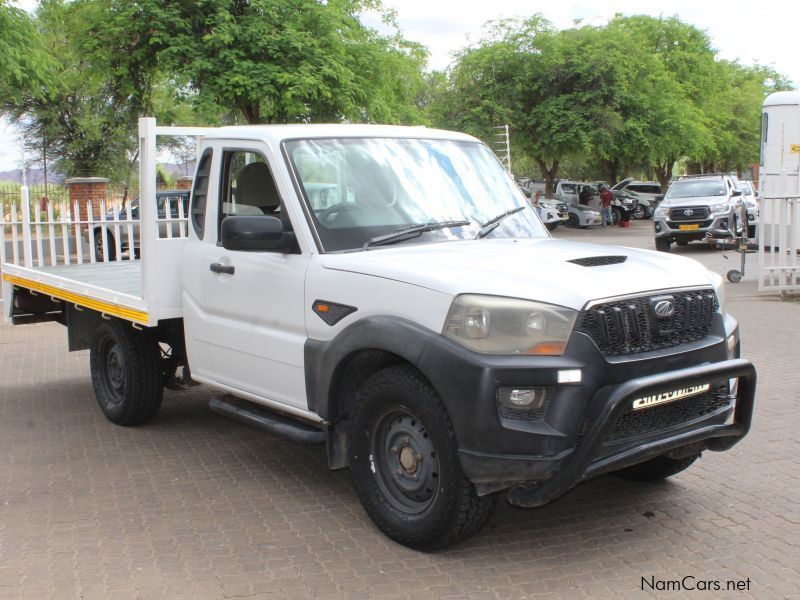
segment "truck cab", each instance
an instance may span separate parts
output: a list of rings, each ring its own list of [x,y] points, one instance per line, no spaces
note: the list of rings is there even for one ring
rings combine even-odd
[[[638,481],[667,477],[688,467],[706,450],[727,450],[748,432],[754,400],[755,369],[739,355],[738,325],[726,311],[723,281],[693,260],[653,252],[553,240],[520,190],[487,147],[468,135],[422,128],[353,125],[220,127],[203,133],[184,239],[159,239],[159,227],[143,214],[140,305],[126,299],[138,312],[113,311],[123,296],[106,289],[102,307],[90,303],[93,286],[79,287],[79,273],[102,271],[107,282],[115,263],[71,272],[13,267],[3,272],[9,291],[21,297],[44,290],[63,305],[52,313],[67,325],[71,349],[89,348],[94,389],[101,408],[111,421],[129,427],[156,417],[164,383],[201,382],[217,392],[212,409],[302,442],[325,443],[330,468],[348,468],[363,507],[379,529],[396,541],[420,550],[446,547],[478,531],[487,521],[501,493],[515,506],[534,507],[551,502],[585,479],[610,471]],[[154,182],[154,123],[144,122],[143,182]],[[153,189],[143,194],[142,211],[148,210]],[[12,321],[24,310],[11,308]]]

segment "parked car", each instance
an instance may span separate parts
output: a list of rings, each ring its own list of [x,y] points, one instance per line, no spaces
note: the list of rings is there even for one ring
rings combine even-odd
[[[638,199],[647,199],[652,205],[656,204],[663,199],[664,195],[658,182],[646,181],[638,181],[631,177],[622,180],[611,187],[612,191],[625,191],[631,194]]]
[[[739,325],[726,309],[723,279],[694,260],[641,250],[552,239],[488,146],[465,134],[412,127],[307,124],[189,129],[163,128],[160,135],[200,135],[187,238],[166,240],[155,236],[159,213],[155,205],[155,118],[140,120],[142,257],[125,268],[110,263],[45,267],[3,264],[4,316],[11,323],[31,322],[30,306],[43,296],[58,305],[35,322],[50,320],[66,325],[69,350],[85,351],[97,404],[110,422],[127,427],[145,424],[158,414],[166,387],[205,383],[212,411],[301,443],[322,444],[314,459],[333,469],[348,469],[358,498],[376,527],[398,543],[428,552],[449,546],[478,532],[488,522],[500,494],[516,507],[544,507],[587,479],[613,472],[633,481],[659,481],[689,468],[705,451],[727,451],[749,432],[757,383],[754,366],[740,357]],[[316,183],[334,184],[336,204],[317,209],[308,196]],[[313,517],[321,537],[337,535],[338,524],[323,511]],[[285,483],[286,496],[309,492],[301,472]],[[108,462],[147,460],[121,447],[109,453]],[[143,432],[169,448],[169,426]],[[263,538],[262,520],[248,513],[237,516]],[[61,409],[36,402],[43,422]],[[706,471],[727,472],[716,458]],[[619,494],[637,493],[627,484],[618,486]]]
[[[736,187],[731,177],[725,174],[706,174],[708,175],[685,176],[673,183],[654,214],[655,243],[658,250],[668,252],[673,241],[684,246],[691,241],[708,238],[723,239],[731,238],[735,230],[737,198],[743,195]]]
[[[586,228],[592,226],[597,226],[602,224],[602,217],[600,212],[584,205],[566,203],[569,214],[565,226],[572,228]]]
[[[600,209],[600,201],[599,192],[596,186],[590,183],[564,180],[558,182],[555,192],[557,198],[569,204],[586,206],[594,210],[599,213]],[[635,208],[635,200],[631,197],[627,197],[619,198],[615,197],[612,206],[613,223],[616,225],[623,219],[623,211],[633,212]]]
[[[569,217],[568,204],[555,200],[540,199],[534,206],[540,218],[549,231],[553,231],[561,224],[565,224]]]
[[[96,262],[104,261],[103,245],[107,243],[106,256],[108,260],[115,260],[117,248],[115,235],[119,235],[120,252],[125,254],[129,249],[129,237],[127,231],[128,218],[127,213],[127,208],[123,206],[116,214],[114,210],[108,211],[105,217],[106,221],[105,227],[101,222],[95,222],[92,227],[92,236],[90,237],[88,228],[81,231],[85,243],[92,244]],[[186,221],[181,222],[177,219],[181,216],[180,204],[183,207],[182,214],[188,221],[189,190],[166,190],[157,192],[156,196],[159,218],[164,218],[168,207],[172,221],[168,223],[160,223],[161,237],[167,237],[166,228],[171,227],[171,237],[181,237],[180,227],[186,227]],[[131,227],[134,253],[138,256],[140,235],[139,224],[139,198],[131,201],[130,212],[130,218],[133,223]],[[102,236],[104,227],[107,235]],[[116,222],[121,223],[117,227]]]

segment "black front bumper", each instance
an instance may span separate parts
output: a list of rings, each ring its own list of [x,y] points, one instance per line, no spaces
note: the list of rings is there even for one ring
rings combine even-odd
[[[744,359],[735,359],[726,361],[637,378],[615,387],[601,389],[592,401],[586,422],[592,423],[576,447],[560,460],[557,471],[547,481],[515,486],[509,491],[509,502],[517,506],[528,507],[541,506],[559,497],[580,481],[650,459],[683,448],[689,448],[693,454],[706,449],[717,451],[727,450],[746,435],[750,427],[755,395],[756,373],[752,364]],[[724,410],[662,432],[656,432],[610,454],[604,446],[613,428],[635,398],[667,392],[678,387],[686,387],[735,378],[738,382],[733,407],[733,422],[727,422],[730,410]]]
[[[753,409],[756,375],[753,365],[744,359],[727,360],[726,329],[718,313],[709,335],[702,340],[676,347],[620,357],[604,357],[586,335],[575,333],[563,357],[479,356],[439,337],[438,343],[428,344],[418,364],[444,399],[459,441],[459,454],[463,470],[481,494],[510,489],[509,500],[518,506],[538,506],[552,501],[583,480],[664,454],[698,453],[705,449],[725,451],[748,432]],[[737,378],[735,397],[702,414],[696,414],[632,435],[618,435],[617,425],[636,398],[701,384],[724,385]],[[528,419],[502,413],[496,394],[500,387],[546,387],[549,401],[542,412]],[[581,369],[582,381],[575,384],[558,384],[559,370]],[[642,409],[641,414],[654,414],[658,407]]]

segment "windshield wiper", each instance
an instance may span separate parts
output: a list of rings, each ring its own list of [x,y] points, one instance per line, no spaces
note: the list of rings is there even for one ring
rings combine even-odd
[[[525,206],[522,206],[506,211],[482,224],[480,229],[475,238],[476,239],[482,238],[486,236],[499,226],[500,222],[507,217],[523,210],[527,207]]]
[[[452,221],[433,222],[418,224],[402,228],[383,235],[371,238],[363,244],[362,249],[367,251],[371,246],[386,245],[396,243],[419,236],[423,233],[436,230],[470,225],[471,222],[466,220],[450,220]]]

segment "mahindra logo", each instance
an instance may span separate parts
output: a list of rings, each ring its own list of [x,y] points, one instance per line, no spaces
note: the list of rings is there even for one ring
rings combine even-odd
[[[666,318],[670,317],[674,314],[675,310],[675,306],[673,301],[669,300],[660,300],[654,305],[653,310],[657,317],[662,318]]]
[[[686,209],[683,214],[686,216],[692,216],[694,213],[695,212],[691,209]]]

